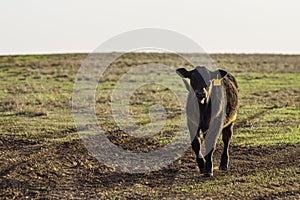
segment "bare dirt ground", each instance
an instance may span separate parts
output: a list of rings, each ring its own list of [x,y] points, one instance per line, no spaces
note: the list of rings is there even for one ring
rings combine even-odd
[[[214,194],[208,196],[204,193],[200,194],[184,193],[172,191],[172,188],[193,183],[203,183],[209,180],[200,175],[196,166],[193,153],[190,148],[182,157],[167,168],[162,170],[145,174],[131,174],[115,171],[102,165],[88,153],[80,140],[53,145],[49,146],[42,142],[31,140],[17,140],[12,137],[1,137],[1,151],[4,155],[5,163],[1,163],[2,168],[1,172],[2,198],[8,198],[19,197],[59,199],[59,198],[70,199],[90,198],[95,199],[103,198],[106,199],[117,197],[133,199],[172,198],[177,198],[184,199],[189,197],[195,199],[207,197],[214,199],[222,198],[217,188]],[[215,179],[219,180],[226,179],[226,176],[245,177],[274,168],[288,168],[300,165],[299,158],[300,152],[299,146],[292,146],[270,147],[262,147],[244,148],[235,146],[231,147],[231,159],[230,170],[227,172],[221,172],[215,169]],[[300,191],[287,193],[271,193],[266,196],[263,194],[252,198],[254,199],[271,199],[283,197],[291,200],[300,195]],[[278,187],[289,187],[289,183],[292,187],[299,183],[291,182],[281,186],[279,182]],[[219,164],[220,150],[215,153],[215,163]],[[35,165],[37,163],[44,163],[44,166]],[[239,184],[239,182],[233,182],[232,184]],[[230,196],[233,198],[240,198],[238,197]]]

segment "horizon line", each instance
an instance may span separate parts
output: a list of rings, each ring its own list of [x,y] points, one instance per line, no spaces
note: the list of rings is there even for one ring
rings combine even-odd
[[[99,52],[81,51],[46,51],[42,52],[0,52],[0,56],[17,56],[36,55],[54,55],[61,54],[59,55],[66,54],[82,54],[101,53],[105,54],[110,53],[172,53],[172,52],[151,51],[132,51],[128,52],[124,51],[107,51]],[[293,52],[267,52],[269,51],[262,52],[256,51],[258,52],[253,51],[243,52],[244,51],[220,52],[184,52],[179,51],[173,53],[189,54],[200,54],[202,53],[211,55],[212,54],[241,54],[256,55],[254,54],[261,55],[289,55],[300,56],[300,51],[299,53]]]

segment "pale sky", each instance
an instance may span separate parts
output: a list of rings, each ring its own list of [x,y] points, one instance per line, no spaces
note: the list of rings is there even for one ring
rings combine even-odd
[[[188,37],[196,42],[206,51],[210,53],[271,53],[300,54],[300,0],[294,0],[185,0],[97,0],[87,0],[83,1],[69,0],[1,0],[0,5],[0,54],[21,54],[75,52],[91,52],[105,41],[121,33],[141,28],[160,28],[175,31]]]

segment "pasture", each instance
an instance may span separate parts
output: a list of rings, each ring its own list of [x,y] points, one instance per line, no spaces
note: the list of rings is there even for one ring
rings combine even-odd
[[[191,148],[188,148],[184,155],[170,165],[158,171],[140,174],[133,174],[117,171],[98,162],[86,149],[79,137],[73,120],[72,107],[72,94],[77,72],[87,54],[63,54],[59,55],[36,55],[0,56],[0,199],[37,199],[41,198],[60,199],[187,199],[300,199],[300,55],[215,54],[211,55],[218,67],[228,70],[236,77],[239,85],[239,96],[240,106],[232,140],[229,150],[231,155],[228,172],[222,172],[215,168],[213,178],[205,178],[200,175]],[[138,152],[148,152],[167,145],[177,127],[170,124],[178,120],[178,105],[172,101],[163,101],[162,105],[169,111],[166,124],[160,132],[149,138],[132,138],[117,127],[110,110],[110,95],[120,77],[133,66],[149,63],[163,63],[177,68],[188,65],[170,54],[145,53],[123,55],[114,63],[96,91],[107,91],[97,93],[95,110],[100,125],[111,142],[125,149]],[[130,111],[136,124],[144,125],[150,122],[148,113],[149,107],[163,98],[172,98],[170,91],[162,86],[140,87],[131,99],[133,103]],[[218,167],[222,146],[221,139],[219,140],[213,161]],[[190,60],[197,60],[197,54],[185,54]],[[103,60],[111,54],[103,54]]]

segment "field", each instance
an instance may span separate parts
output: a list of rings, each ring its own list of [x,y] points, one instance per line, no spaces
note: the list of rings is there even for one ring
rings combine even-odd
[[[239,84],[240,107],[232,141],[230,148],[230,165],[228,172],[222,172],[215,168],[213,178],[204,178],[199,174],[191,148],[187,149],[184,155],[168,166],[157,171],[133,174],[119,171],[101,164],[88,152],[78,135],[72,112],[72,94],[77,72],[87,54],[67,54],[65,55],[38,55],[0,56],[0,199],[7,199],[137,199],[300,199],[300,55],[215,54],[211,55],[218,67],[228,70],[236,77]],[[171,54],[140,53],[138,54],[126,54],[111,65],[97,90],[95,110],[101,127],[111,142],[125,149],[138,152],[148,152],[161,147],[169,143],[178,127],[171,125],[178,120],[178,105],[172,101],[164,101],[163,105],[168,111],[167,123],[159,133],[150,138],[134,138],[127,135],[116,125],[110,110],[110,95],[116,83],[122,75],[134,66],[150,63],[162,63],[175,68],[189,65]],[[131,99],[132,103],[131,112],[134,122],[139,125],[144,125],[150,122],[148,113],[149,107],[163,98],[172,98],[170,91],[162,87],[140,87]],[[219,140],[214,158],[215,167],[219,165],[222,144]],[[197,61],[198,54],[185,54],[190,60]],[[103,54],[101,58],[106,59],[111,54]]]

